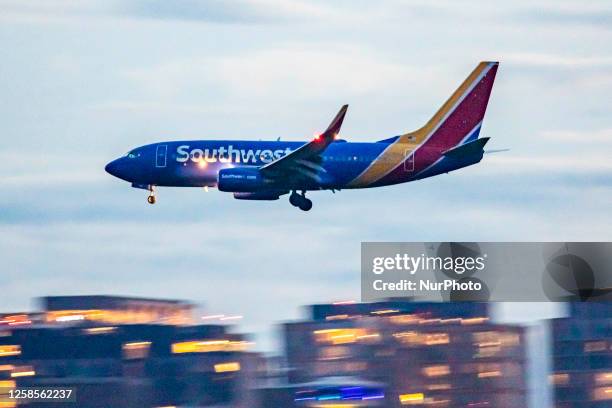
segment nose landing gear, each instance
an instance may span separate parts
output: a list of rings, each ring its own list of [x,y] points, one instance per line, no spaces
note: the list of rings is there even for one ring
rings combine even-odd
[[[304,192],[303,190],[301,195],[294,191],[290,194],[289,200],[290,204],[301,209],[303,211],[308,211],[312,208],[313,204],[311,200],[307,199],[305,196],[305,190]]]
[[[150,186],[149,189],[150,193],[148,197],[147,198],[147,202],[150,204],[155,204],[156,202],[155,190],[154,186]]]

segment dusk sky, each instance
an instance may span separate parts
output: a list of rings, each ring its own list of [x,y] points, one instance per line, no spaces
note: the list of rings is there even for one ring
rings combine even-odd
[[[266,350],[274,323],[302,316],[300,305],[359,298],[360,242],[365,241],[611,241],[612,237],[612,3],[605,1],[525,1],[502,3],[471,1],[233,1],[92,1],[0,0],[0,126],[0,248],[2,289],[0,311],[32,310],[37,296],[68,294],[108,294],[187,299],[202,304],[207,312],[245,315],[239,330],[258,334]],[[242,202],[215,190],[159,188],[156,206],[146,204],[146,194],[103,172],[106,163],[139,145],[171,139],[262,139],[305,140],[324,129],[342,104],[350,104],[341,137],[353,141],[376,141],[421,127],[481,59],[501,61],[481,135],[492,138],[487,148],[511,150],[487,156],[479,165],[423,181],[378,189],[311,193],[315,208],[306,214],[290,206],[285,198],[272,202]],[[512,319],[547,309],[523,307],[505,313]]]

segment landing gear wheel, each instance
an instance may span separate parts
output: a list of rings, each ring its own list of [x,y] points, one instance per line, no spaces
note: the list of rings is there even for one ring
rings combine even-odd
[[[301,200],[301,196],[300,196],[296,193],[294,192],[290,194],[289,200],[290,204],[294,206],[295,207],[299,207]]]
[[[308,211],[312,208],[313,204],[311,200],[304,197],[302,201],[299,205],[299,208],[304,211]]]
[[[151,204],[155,204],[156,202],[156,197],[153,195],[149,195],[147,199],[148,203]]]

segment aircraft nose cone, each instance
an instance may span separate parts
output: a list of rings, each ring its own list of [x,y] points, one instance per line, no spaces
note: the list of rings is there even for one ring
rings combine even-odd
[[[116,160],[109,162],[105,167],[105,171],[110,174],[116,177],[118,177],[117,175],[118,165],[117,160]]]
[[[124,162],[122,158],[109,162],[105,167],[105,171],[110,174],[118,178],[128,181],[129,176],[127,167]]]

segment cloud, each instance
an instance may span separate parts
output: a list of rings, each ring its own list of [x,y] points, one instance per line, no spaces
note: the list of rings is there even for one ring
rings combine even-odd
[[[600,28],[608,30],[612,27],[612,11],[606,2],[596,2],[590,3],[579,2],[574,4],[570,3],[566,3],[554,2],[553,5],[521,11],[516,13],[516,17],[518,20],[540,24],[548,24],[566,27],[571,26],[580,26],[596,28]]]
[[[510,172],[517,173],[528,173],[536,171],[545,172],[545,174],[564,174],[569,172],[573,173],[592,174],[608,174],[612,175],[612,163],[609,159],[609,155],[605,153],[596,153],[591,152],[584,154],[579,154],[570,155],[562,154],[554,155],[549,154],[537,155],[516,155],[505,153],[493,154],[485,159],[490,172],[496,172],[507,174]]]
[[[2,7],[2,13],[0,13],[0,20],[11,22],[40,24],[41,23],[63,23],[73,21],[84,18],[103,18],[112,16],[112,12],[109,6],[113,0],[107,2],[101,1],[86,1],[76,2],[69,0],[0,0],[0,7]]]
[[[573,68],[591,69],[606,68],[612,68],[612,57],[604,55],[590,56],[566,55],[562,55],[546,53],[524,52],[516,53],[510,52],[504,54],[504,62],[525,66],[542,67]]]
[[[0,152],[0,160],[7,172],[0,176],[0,187],[21,189],[31,186],[46,186],[50,187],[93,184],[100,182],[105,175],[103,168],[105,164],[99,157],[81,154],[76,155],[70,154],[61,154],[46,152],[37,152],[33,151],[23,152],[9,150]],[[65,168],[66,163],[70,163],[71,168]],[[79,171],[74,171],[73,168],[79,168]]]
[[[612,128],[605,129],[583,130],[547,130],[540,132],[540,136],[551,141],[564,142],[570,142],[573,144],[578,145],[591,144],[599,147],[612,144]]]
[[[351,95],[367,93],[386,87],[393,83],[407,78],[414,83],[427,80],[433,73],[402,65],[377,57],[376,52],[368,52],[352,45],[336,44],[329,44],[323,49],[305,44],[290,44],[285,46],[259,50],[236,55],[182,59],[149,67],[128,70],[125,74],[126,78],[141,85],[151,93],[163,97],[174,96],[187,90],[191,92],[199,90],[214,89],[230,98],[248,97],[253,98],[267,97],[272,98],[284,96],[289,92],[294,96],[311,97],[321,97],[329,95]]]
[[[331,16],[331,9],[312,3],[294,0],[289,1],[277,0],[241,0],[228,2],[221,0],[185,0],[169,2],[164,0],[136,0],[122,3],[120,12],[135,17],[142,17],[159,19],[213,22],[218,23],[258,23],[285,22],[295,20],[307,20],[313,18],[323,18]]]
[[[155,0],[132,0],[128,1],[110,0],[94,0],[79,2],[68,0],[1,0],[0,4],[3,8],[2,20],[30,23],[75,22],[79,19],[88,18],[119,18],[148,19],[162,21],[176,21],[227,24],[262,24],[306,21],[317,19],[343,18],[343,14],[337,12],[326,5],[297,0],[236,0],[231,2],[220,0],[179,0],[175,1]]]

